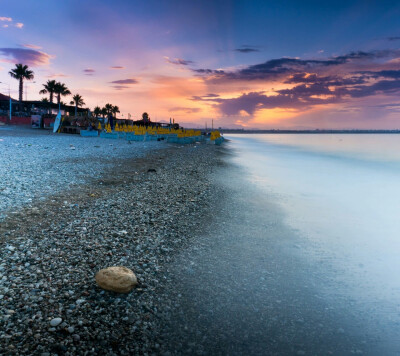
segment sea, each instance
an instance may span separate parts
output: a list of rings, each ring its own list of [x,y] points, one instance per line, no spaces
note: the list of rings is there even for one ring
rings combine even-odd
[[[244,178],[262,194],[275,202],[284,215],[284,221],[300,239],[299,253],[315,265],[320,266],[323,273],[333,284],[319,286],[329,296],[350,298],[363,313],[371,313],[383,327],[400,329],[400,134],[238,134],[225,136],[234,152],[232,160],[248,173]]]

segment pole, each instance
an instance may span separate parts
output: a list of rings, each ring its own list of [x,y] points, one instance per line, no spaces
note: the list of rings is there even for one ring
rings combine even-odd
[[[12,102],[10,94],[10,83],[9,86],[9,97],[10,105],[9,116],[9,120],[11,124],[12,114]]]

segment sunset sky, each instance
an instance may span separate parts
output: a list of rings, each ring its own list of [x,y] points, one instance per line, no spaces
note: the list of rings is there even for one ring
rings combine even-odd
[[[146,110],[154,121],[169,121],[170,116],[184,125],[202,127],[213,118],[215,127],[280,128],[400,128],[400,1],[298,1],[170,0],[166,1],[76,0],[0,1],[0,92],[7,94],[10,83],[12,96],[17,98],[18,82],[7,74],[15,63],[29,64],[35,74],[35,83],[27,83],[27,100],[40,100],[39,90],[49,78],[64,82],[73,93],[82,95],[88,107],[103,106],[108,102],[119,106],[125,118],[129,113],[136,119]],[[69,103],[70,97],[62,99]]]

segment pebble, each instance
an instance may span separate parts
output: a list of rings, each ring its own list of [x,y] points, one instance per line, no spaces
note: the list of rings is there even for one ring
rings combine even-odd
[[[56,317],[58,318],[54,318],[50,321],[50,325],[53,327],[55,327],[59,325],[60,323],[61,325],[62,319],[63,318]]]

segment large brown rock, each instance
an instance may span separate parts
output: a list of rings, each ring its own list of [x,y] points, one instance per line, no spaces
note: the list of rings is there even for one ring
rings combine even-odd
[[[103,289],[112,291],[120,293],[126,293],[130,291],[133,287],[137,285],[137,279],[133,271],[125,267],[121,266],[113,266],[101,270],[96,274],[95,278],[98,285]]]

